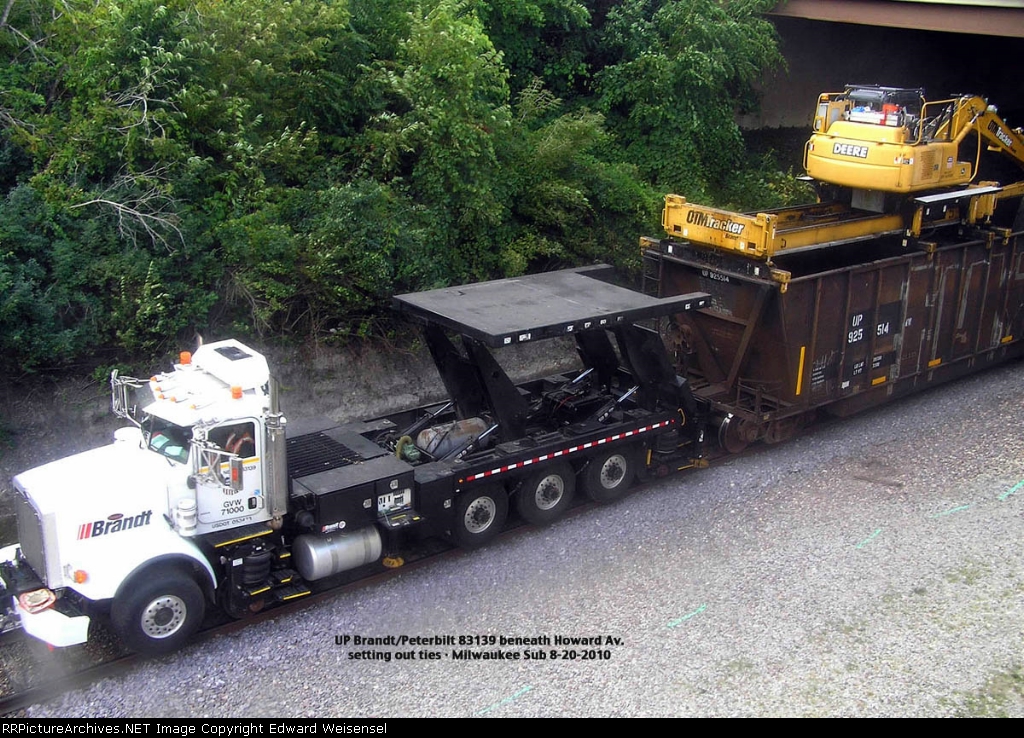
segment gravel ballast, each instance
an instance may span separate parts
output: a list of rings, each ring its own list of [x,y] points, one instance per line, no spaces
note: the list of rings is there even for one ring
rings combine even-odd
[[[323,716],[865,716],[1024,715],[1024,555],[1020,546],[1024,500],[1024,405],[1020,390],[1024,366],[1017,362],[821,428],[789,442],[648,484],[621,502],[576,514],[547,529],[523,529],[480,551],[458,555],[236,633],[212,639],[29,711],[29,716],[225,716],[236,717]],[[360,646],[335,641],[358,637],[437,638],[434,645]],[[459,660],[452,654],[464,651],[519,653],[520,660]],[[555,637],[597,637],[601,645],[554,645]],[[499,645],[510,636],[552,645]],[[469,644],[441,645],[447,637],[470,639]],[[350,658],[364,651],[379,658]]]

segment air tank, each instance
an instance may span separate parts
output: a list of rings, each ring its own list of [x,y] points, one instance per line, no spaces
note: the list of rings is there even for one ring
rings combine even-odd
[[[375,527],[369,526],[354,531],[324,535],[305,534],[299,536],[294,540],[292,548],[293,560],[298,571],[305,580],[312,581],[350,570],[377,560],[382,553],[382,545],[379,533]]]

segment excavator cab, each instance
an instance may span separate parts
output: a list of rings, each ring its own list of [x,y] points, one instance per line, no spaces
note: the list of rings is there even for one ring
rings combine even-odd
[[[976,171],[971,161],[961,161],[958,150],[966,130],[961,131],[971,120],[961,121],[951,113],[963,100],[926,103],[922,89],[872,86],[848,86],[843,93],[825,93],[820,96],[814,119],[814,131],[805,148],[804,164],[809,176],[820,182],[852,189],[855,207],[882,212],[891,198],[884,198],[885,193],[906,194],[968,184]],[[948,134],[960,122],[959,135]],[[945,114],[946,123],[935,124]]]
[[[921,111],[924,104],[923,90],[917,89],[863,86],[848,88],[846,94],[849,104],[847,121],[891,127],[905,128],[908,134],[907,139],[916,138],[920,121]]]
[[[852,189],[854,206],[881,212],[887,202],[899,203],[883,194],[949,193],[949,188],[963,188],[974,181],[984,144],[1024,166],[1024,136],[1019,129],[1011,129],[983,97],[962,95],[947,100],[925,101],[923,89],[870,86],[847,86],[843,93],[824,93],[819,98],[813,122],[813,133],[805,148],[804,164],[808,175],[819,182]],[[961,146],[969,134],[975,134],[978,144]]]
[[[827,134],[836,121],[907,129],[906,141],[917,137],[924,100],[923,90],[918,88],[896,88],[862,85],[858,86],[847,86],[843,93],[825,93],[819,96],[813,127],[815,133]]]

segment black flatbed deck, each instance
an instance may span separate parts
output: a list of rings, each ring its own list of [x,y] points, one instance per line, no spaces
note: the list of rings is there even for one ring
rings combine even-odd
[[[394,296],[394,307],[406,315],[429,324],[439,325],[478,340],[491,347],[496,347],[572,334],[579,331],[609,328],[614,325],[704,308],[708,303],[707,293],[692,293],[664,298],[656,298],[603,281],[597,277],[612,270],[608,265],[597,265]]]

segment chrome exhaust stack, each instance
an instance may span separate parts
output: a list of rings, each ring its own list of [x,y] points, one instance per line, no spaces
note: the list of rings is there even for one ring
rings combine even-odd
[[[289,495],[289,482],[287,468],[287,456],[285,431],[286,419],[280,410],[278,381],[272,376],[269,381],[269,392],[270,404],[266,419],[266,442],[265,446],[267,482],[270,488],[269,495],[270,510],[272,517],[272,528],[280,528],[287,510]]]

